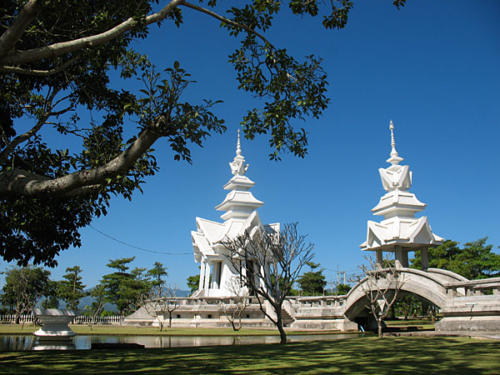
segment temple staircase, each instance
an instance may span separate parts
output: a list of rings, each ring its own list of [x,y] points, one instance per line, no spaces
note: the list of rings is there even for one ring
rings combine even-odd
[[[283,307],[282,310],[282,318],[284,327],[290,327],[290,326],[295,320]]]

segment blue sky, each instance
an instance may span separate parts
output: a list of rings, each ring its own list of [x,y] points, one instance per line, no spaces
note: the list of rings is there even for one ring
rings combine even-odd
[[[295,124],[309,131],[309,153],[304,160],[284,154],[281,162],[269,161],[267,139],[259,136],[255,141],[242,140],[243,154],[250,166],[247,176],[257,183],[251,192],[266,204],[258,211],[264,222],[299,222],[299,229],[315,246],[315,261],[321,263],[329,282],[336,278],[336,269],[353,273],[364,260],[359,246],[366,238],[367,220],[381,221],[370,212],[384,193],[378,173],[378,168],[386,168],[390,150],[389,120],[394,120],[397,151],[413,172],[412,192],[428,206],[424,212],[437,235],[463,243],[486,237],[497,249],[500,244],[500,156],[498,150],[500,135],[500,2],[493,0],[474,1],[456,0],[411,0],[399,11],[387,1],[358,1],[349,18],[347,29],[340,31],[323,31],[319,19],[299,18],[286,13],[279,15],[267,36],[275,45],[286,48],[297,57],[313,54],[321,57],[328,76],[331,104],[322,118]],[[220,99],[225,102],[214,109],[217,115],[226,119],[228,132],[208,138],[203,148],[192,146],[193,164],[175,162],[166,142],[156,144],[160,173],[146,181],[143,195],[136,193],[132,202],[119,198],[113,199],[108,216],[93,221],[93,227],[125,243],[158,252],[184,253],[180,255],[152,253],[132,248],[110,239],[91,228],[82,229],[83,247],[63,252],[58,258],[59,267],[52,270],[53,279],[61,279],[66,267],[81,266],[86,286],[94,286],[110,269],[105,266],[110,259],[137,256],[132,266],[151,268],[156,260],[168,267],[169,281],[186,290],[186,278],[199,272],[193,258],[190,232],[196,229],[195,217],[219,221],[222,213],[214,209],[227,195],[222,187],[231,177],[229,165],[235,154],[237,128],[246,110],[254,105],[254,99],[236,89],[235,73],[227,62],[227,57],[237,45],[237,41],[227,37],[214,20],[186,9],[186,23],[179,29],[165,23],[160,29],[153,27],[150,38],[135,45],[137,49],[148,54],[156,65],[164,69],[178,60],[197,82],[187,90],[185,100]],[[9,265],[1,263],[0,271]]]

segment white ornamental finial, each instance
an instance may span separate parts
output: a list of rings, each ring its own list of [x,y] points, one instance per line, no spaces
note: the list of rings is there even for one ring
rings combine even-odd
[[[232,174],[236,176],[244,176],[246,173],[248,169],[249,165],[245,164],[245,160],[243,156],[241,154],[240,131],[238,128],[238,135],[237,142],[236,155],[233,161],[234,162],[229,163],[231,170]]]
[[[391,138],[391,146],[394,151],[395,149],[395,144],[394,131],[394,127],[392,119],[390,122]]]
[[[393,121],[391,119],[390,123],[391,139],[391,147],[392,149],[390,155],[391,157],[386,161],[394,165],[398,165],[399,162],[403,160],[403,158],[399,157],[398,153],[396,150],[395,146],[394,127]]]
[[[241,151],[240,134],[240,129],[238,129],[237,142],[237,144],[236,155],[239,156],[241,155]]]

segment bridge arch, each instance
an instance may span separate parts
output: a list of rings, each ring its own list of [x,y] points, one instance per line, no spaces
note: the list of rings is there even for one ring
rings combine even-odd
[[[424,271],[408,268],[401,268],[397,270],[404,282],[400,289],[401,293],[406,294],[412,294],[433,304],[442,309],[445,305],[448,297],[445,285],[454,281],[462,281],[466,279],[461,276],[449,271],[444,271],[435,269],[431,269]],[[366,277],[353,287],[348,294],[344,304],[344,314],[349,320],[353,321],[366,308],[366,301],[365,290],[367,290],[367,284],[370,277]]]

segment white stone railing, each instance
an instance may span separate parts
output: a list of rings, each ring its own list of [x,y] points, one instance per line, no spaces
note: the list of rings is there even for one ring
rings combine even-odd
[[[92,317],[84,315],[80,315],[73,318],[72,324],[97,324],[116,325],[120,324],[120,320],[124,321],[122,320],[126,317],[118,316],[114,316],[96,317],[94,320]],[[6,315],[0,315],[0,323],[14,323],[17,315],[11,314]],[[25,323],[31,323],[35,320],[35,316],[30,314],[24,314],[20,316],[20,322]]]
[[[8,314],[6,315],[0,315],[0,323],[14,323],[16,319],[16,315],[12,314]],[[30,314],[24,314],[20,316],[20,322],[29,323],[33,322],[35,318],[34,315]]]
[[[84,315],[80,315],[75,317],[72,323],[73,324],[93,324],[114,325],[118,325],[122,323],[125,317],[117,315],[115,316],[111,316],[97,317],[93,318],[90,316]]]
[[[300,296],[302,297],[297,296],[287,297],[287,301],[288,299],[292,305],[296,306],[309,307],[327,307],[334,308],[343,306],[347,297],[346,295],[338,295],[336,296]]]
[[[466,296],[477,295],[485,295],[485,290],[492,290],[493,295],[500,295],[500,277],[494,277],[496,278],[491,278],[475,280],[471,280],[456,282],[445,284],[445,288],[448,290],[454,291],[460,288],[464,288]]]

